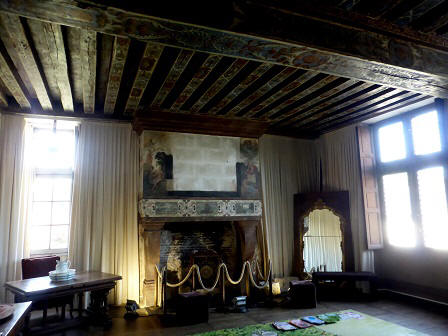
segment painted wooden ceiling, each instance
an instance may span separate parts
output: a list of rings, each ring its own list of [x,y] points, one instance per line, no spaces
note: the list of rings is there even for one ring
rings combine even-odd
[[[295,43],[287,22],[281,29],[262,27],[263,17],[268,11],[274,22],[286,13],[291,17],[304,10],[280,1],[275,2],[279,15],[270,12],[271,3],[265,3],[255,11],[262,21],[233,17],[228,23],[219,12],[223,8],[214,9],[210,15],[193,16],[195,7],[172,10],[161,5],[152,12],[169,19],[233,30],[232,40],[221,38],[222,32],[214,30],[195,31],[196,26],[189,26],[188,34],[196,34],[197,40],[182,40],[186,30],[180,31],[173,20],[157,28],[158,39],[153,38],[154,32],[146,32],[147,27],[126,16],[130,12],[144,13],[147,9],[130,0],[119,14],[100,6],[94,11],[105,15],[105,19],[97,14],[95,27],[86,19],[76,21],[77,16],[91,14],[88,1],[69,1],[65,12],[58,16],[59,1],[30,2],[26,1],[11,2],[0,0],[0,103],[5,111],[68,116],[131,120],[136,116],[149,116],[153,113],[169,113],[224,119],[265,122],[269,133],[308,137],[317,135],[438,96],[445,97],[448,89],[440,72],[432,75],[423,62],[408,62],[408,50],[390,40],[387,46],[398,60],[380,55],[374,44],[370,50],[364,45],[357,47],[356,39],[334,47],[342,50],[340,54],[334,53],[328,61],[325,52],[318,53],[307,49],[292,61],[287,56],[297,51],[284,51],[291,46],[269,42],[282,37],[282,42]],[[413,41],[412,54],[425,55],[426,49],[415,49],[437,46],[445,53],[445,37],[448,33],[448,2],[437,0],[416,1],[412,0],[317,0],[313,9],[306,7],[302,17],[307,17],[309,10],[320,12],[322,22],[331,22],[336,15],[357,28],[375,35],[377,26],[402,38],[411,36]],[[252,39],[241,33],[265,37],[264,50],[251,50]],[[397,68],[376,68],[377,56]],[[247,40],[243,51],[233,52],[233,42]],[[326,44],[338,43],[336,33],[322,42],[322,49],[327,50]],[[98,24],[102,20],[108,21],[113,14],[114,25]],[[359,63],[357,51],[370,63]],[[416,72],[431,75],[415,78]],[[366,64],[372,68],[356,72]],[[242,12],[232,6],[230,12]],[[413,72],[400,73],[409,67]],[[152,38],[141,38],[146,34]],[[416,84],[420,79],[424,84]]]

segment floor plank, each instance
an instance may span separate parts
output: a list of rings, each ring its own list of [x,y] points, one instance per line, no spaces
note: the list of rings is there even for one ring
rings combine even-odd
[[[123,320],[124,309],[116,307],[111,309],[113,324],[112,328],[106,331],[96,327],[82,328],[67,331],[63,333],[52,334],[55,336],[83,336],[87,335],[110,336],[118,335],[123,336],[149,335],[154,336],[187,335],[202,332],[237,327],[242,327],[248,325],[296,318],[301,316],[318,314],[346,309],[353,309],[387,321],[413,329],[434,336],[448,335],[448,315],[441,309],[421,304],[406,302],[394,299],[385,298],[374,302],[319,302],[317,308],[313,309],[260,308],[250,309],[246,314],[228,313],[217,313],[210,309],[210,322],[186,326],[174,326],[170,323],[165,322],[156,316],[152,316],[131,321]]]

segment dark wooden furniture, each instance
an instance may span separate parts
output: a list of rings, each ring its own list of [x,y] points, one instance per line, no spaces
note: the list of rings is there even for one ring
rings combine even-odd
[[[208,297],[206,294],[197,292],[189,292],[187,293],[183,293],[178,295],[176,305],[176,318],[180,323],[185,324],[208,322],[209,315],[208,310]]]
[[[294,280],[290,282],[289,295],[291,299],[292,306],[295,308],[316,308],[316,287],[312,281],[304,281]]]
[[[82,305],[82,297],[85,292],[91,292],[91,300],[87,311],[90,323],[95,324],[100,324],[106,327],[110,325],[111,321],[107,311],[107,296],[110,290],[115,287],[116,281],[121,280],[121,276],[117,275],[93,271],[81,272],[76,275],[75,279],[63,282],[52,282],[48,276],[23,280],[8,282],[4,286],[15,295],[15,302],[23,302],[27,301],[38,302],[66,297],[72,295],[79,295],[78,320],[82,317],[83,312]],[[65,322],[63,325],[56,326],[52,331],[65,329],[73,324]]]
[[[29,314],[31,309],[31,302],[23,302],[14,304],[14,312],[12,316],[6,319],[0,321],[0,335],[5,336],[11,336],[18,335],[24,326],[25,325],[25,321],[29,318]]]
[[[377,277],[374,273],[370,272],[313,272],[312,280],[316,287],[318,299],[322,299],[323,289],[329,284],[333,284],[332,291],[335,296],[339,294],[341,294],[342,290],[349,289],[347,290],[355,289],[355,283],[358,281],[365,281],[369,283],[370,291],[371,298],[374,298],[376,294],[377,284]],[[356,294],[352,297],[356,299]],[[338,299],[342,297],[339,295]],[[352,298],[350,294],[348,297]]]
[[[22,265],[22,279],[27,279],[45,276],[49,275],[49,272],[55,270],[57,262],[61,258],[58,256],[44,256],[42,257],[38,257],[32,258],[22,259],[21,263]]]
[[[53,255],[54,256],[46,256],[22,259],[21,263],[22,267],[22,279],[28,279],[40,277],[44,276],[48,276],[49,272],[55,270],[57,262],[61,257]],[[43,310],[43,323],[45,323],[47,318],[47,309],[52,307],[56,307],[57,313],[60,306],[61,308],[61,318],[64,319],[65,317],[65,308],[67,304],[70,306],[70,313],[73,318],[73,304],[74,296],[70,294],[70,296],[59,298],[58,299],[36,302],[32,304],[32,310]]]
[[[342,271],[354,271],[354,263],[353,246],[350,219],[350,214],[349,191],[337,191],[335,192],[325,192],[299,193],[294,195],[294,269],[295,275],[302,277],[304,274],[304,266],[303,251],[304,245],[303,238],[305,233],[304,228],[304,218],[310,214],[313,210],[320,209],[327,209],[333,212],[340,219],[342,236],[342,252],[343,256],[342,263]]]

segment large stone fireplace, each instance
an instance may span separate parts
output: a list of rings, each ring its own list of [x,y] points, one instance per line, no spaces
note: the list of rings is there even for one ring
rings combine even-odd
[[[245,201],[247,210],[251,208],[249,204],[254,205],[258,212],[247,211],[245,215],[225,216],[215,216],[165,217],[161,218],[145,216],[141,217],[139,228],[140,279],[141,291],[140,303],[145,306],[161,306],[161,281],[159,280],[156,267],[161,270],[166,266],[167,274],[167,282],[172,283],[177,283],[185,277],[193,264],[198,264],[205,286],[211,286],[216,277],[217,268],[223,261],[228,268],[231,277],[235,279],[240,275],[242,266],[245,261],[250,261],[256,268],[256,263],[262,268],[263,257],[258,244],[262,241],[260,227],[260,201]],[[169,293],[190,291],[201,287],[190,278],[183,286],[176,289],[169,289]],[[212,200],[207,202],[215,203],[224,201]]]
[[[142,187],[139,212],[140,303],[145,306],[160,306],[162,290],[157,270],[161,270],[166,267],[167,283],[177,283],[183,279],[193,264],[198,265],[205,286],[211,286],[216,277],[217,266],[223,262],[227,265],[231,278],[238,278],[244,261],[263,264],[260,246],[262,241],[260,222],[262,213],[261,190],[258,155],[258,139],[150,131],[143,131],[141,138],[141,161]],[[170,288],[170,291],[188,291],[200,288],[191,278],[180,288]]]

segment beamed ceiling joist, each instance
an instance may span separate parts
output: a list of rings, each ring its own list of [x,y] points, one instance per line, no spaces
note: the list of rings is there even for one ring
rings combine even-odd
[[[118,1],[0,0],[0,104],[3,110],[37,114],[127,120],[138,120],[139,125],[149,125],[150,121],[162,124],[165,119],[177,119],[169,123],[173,128],[183,124],[197,127],[202,117],[204,125],[240,129],[244,123],[256,129],[278,134],[311,137],[435,97],[448,98],[448,5],[441,0],[345,1],[316,0],[312,3],[277,0],[230,0],[200,7],[195,2],[180,6],[173,0],[161,2]],[[224,131],[210,130],[216,134]]]
[[[80,1],[72,1],[68,4],[54,0],[38,1],[14,1],[0,0],[0,10],[28,17],[124,37],[129,37],[148,42],[156,42],[167,45],[259,61],[264,61],[362,80],[441,97],[448,97],[448,73],[445,67],[445,61],[448,57],[447,48],[433,45],[430,39],[400,36],[394,31],[379,32],[328,21],[324,18],[307,16],[298,12],[299,8],[288,10],[281,10],[272,6],[246,1],[244,10],[245,22],[236,26],[235,31],[225,31],[142,15]],[[268,47],[271,51],[266,53]]]

